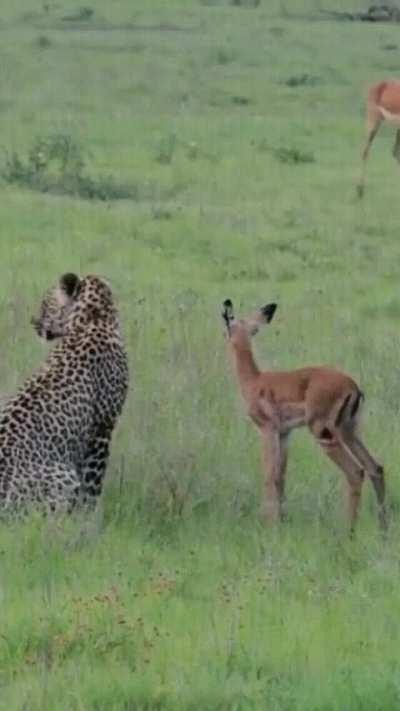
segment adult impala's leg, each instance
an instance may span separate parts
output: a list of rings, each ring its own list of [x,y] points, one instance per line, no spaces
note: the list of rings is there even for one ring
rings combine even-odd
[[[262,451],[265,476],[264,483],[264,493],[263,512],[266,519],[271,523],[279,521],[282,516],[282,502],[284,494],[284,478],[287,459],[286,442],[284,442],[284,448],[282,448],[280,434],[278,430],[272,426],[263,426],[261,431],[262,443]]]
[[[362,156],[363,161],[366,161],[368,158],[371,146],[373,141],[376,136],[381,124],[382,120],[380,115],[374,113],[371,117],[368,122],[368,129],[366,143],[363,151]]]
[[[400,162],[400,129],[397,129],[396,134],[395,140],[392,152],[394,158],[399,162]]]
[[[382,117],[376,108],[369,110],[367,122],[367,139],[362,154],[362,167],[360,179],[357,188],[357,193],[359,198],[362,198],[364,193],[364,188],[366,169],[366,165],[372,143],[379,129],[382,122]]]

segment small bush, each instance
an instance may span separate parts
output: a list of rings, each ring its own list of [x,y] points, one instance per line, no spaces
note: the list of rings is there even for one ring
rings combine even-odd
[[[275,156],[280,162],[290,164],[311,163],[315,162],[314,155],[310,152],[303,151],[299,149],[295,148],[290,148],[283,147],[272,150]]]
[[[199,0],[200,4],[204,6],[213,7],[224,7],[228,6],[235,7],[251,8],[255,8],[259,7],[261,0]]]
[[[304,73],[304,74],[292,76],[285,80],[285,85],[291,88],[294,88],[302,86],[314,86],[320,82],[320,77],[311,75]]]
[[[200,159],[209,160],[207,161],[214,162],[217,160],[217,156],[201,146],[195,141],[182,141],[181,144],[186,156],[188,160],[193,161]]]
[[[74,22],[88,21],[91,20],[94,14],[94,10],[90,7],[85,6],[80,8],[74,13],[68,16],[64,16],[62,19],[63,21]]]
[[[38,46],[43,49],[46,49],[52,46],[52,42],[51,41],[47,36],[43,35],[42,35],[38,37],[37,42]]]
[[[173,159],[177,143],[176,133],[172,132],[161,139],[156,156],[156,159],[160,164],[167,165],[171,164]]]
[[[168,208],[160,206],[153,206],[151,210],[152,216],[154,220],[169,220],[173,218],[173,212]]]
[[[22,158],[17,152],[6,153],[6,158],[1,170],[1,176],[5,182],[34,190],[38,192],[70,196],[90,200],[98,200],[107,201],[121,199],[138,199],[138,190],[136,186],[120,184],[113,177],[107,176],[99,178],[94,178],[85,173],[85,164],[82,145],[67,134],[57,133],[49,136],[37,138],[29,151],[27,159]]]
[[[258,8],[260,4],[260,0],[230,0],[231,7],[232,6],[239,7]]]
[[[231,102],[236,105],[243,106],[249,105],[251,103],[251,99],[249,97],[238,95],[236,95],[231,97]]]
[[[295,147],[275,147],[271,146],[264,140],[259,143],[258,147],[260,151],[269,152],[278,160],[282,163],[290,164],[313,163],[315,162],[314,154],[308,151],[304,151]]]
[[[236,54],[231,50],[223,48],[219,48],[215,54],[215,59],[216,63],[220,65],[224,65],[228,64],[232,62],[236,59]]]
[[[193,161],[197,159],[198,158],[200,154],[198,145],[196,142],[192,141],[186,145],[186,154],[188,159]]]
[[[80,144],[68,134],[57,133],[44,137],[40,137],[36,139],[29,152],[29,157],[28,162],[35,173],[40,173],[53,167],[58,165],[59,172],[66,174],[77,175],[82,173],[84,167],[83,150]]]
[[[273,26],[269,28],[269,30],[270,34],[274,35],[277,37],[281,37],[285,34],[286,30],[283,28],[279,26]]]

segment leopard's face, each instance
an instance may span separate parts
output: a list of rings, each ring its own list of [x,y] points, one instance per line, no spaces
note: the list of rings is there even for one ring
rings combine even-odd
[[[77,298],[80,290],[80,280],[77,275],[70,273],[66,273],[60,279],[59,284],[48,291],[43,299],[40,308],[38,317],[32,317],[31,322],[40,337],[46,340],[51,340],[65,336],[68,320]]]
[[[53,340],[75,332],[90,331],[90,325],[96,324],[97,330],[106,329],[119,330],[117,312],[113,303],[113,297],[111,289],[107,281],[97,275],[88,275],[81,279],[76,275],[71,273],[66,273],[60,279],[58,284],[47,292],[41,304],[38,317],[31,318],[31,322],[39,336],[47,340]]]

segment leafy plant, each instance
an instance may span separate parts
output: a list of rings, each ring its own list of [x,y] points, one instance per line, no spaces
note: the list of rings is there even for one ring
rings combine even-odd
[[[62,20],[72,22],[87,21],[93,18],[94,12],[93,8],[86,6],[80,8],[74,13],[70,15],[62,17]]]
[[[40,35],[37,40],[37,42],[38,46],[42,49],[46,49],[52,46],[52,43],[50,39],[45,35]]]
[[[301,86],[314,86],[320,82],[320,78],[318,76],[310,75],[306,73],[302,73],[304,74],[296,75],[292,76],[285,80],[285,85],[291,88],[295,88]]]
[[[231,100],[233,104],[240,106],[245,106],[251,103],[251,99],[248,97],[240,95],[236,95],[231,97]]]
[[[260,0],[230,0],[231,7],[232,6],[241,7],[258,8],[260,4]]]
[[[43,137],[39,137],[35,140],[28,153],[28,157],[24,159],[15,151],[5,153],[6,157],[1,172],[1,176],[6,183],[14,184],[44,193],[67,195],[89,200],[96,199],[104,201],[123,199],[136,199],[138,191],[136,186],[118,183],[112,176],[93,178],[86,173],[83,146],[70,135],[62,133],[55,133]]]
[[[313,152],[305,151],[295,147],[275,147],[271,146],[265,141],[261,141],[258,146],[259,150],[269,152],[278,160],[282,163],[291,164],[311,163],[315,162],[315,158]]]
[[[160,163],[164,165],[168,165],[172,163],[177,143],[176,133],[172,132],[166,136],[162,138],[159,144],[158,149],[156,156],[156,160]]]

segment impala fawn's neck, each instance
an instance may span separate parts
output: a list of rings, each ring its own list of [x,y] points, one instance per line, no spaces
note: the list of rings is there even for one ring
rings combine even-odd
[[[241,391],[245,399],[247,398],[256,378],[260,375],[260,371],[254,359],[250,342],[247,338],[246,340],[232,343],[232,351],[233,357]]]

